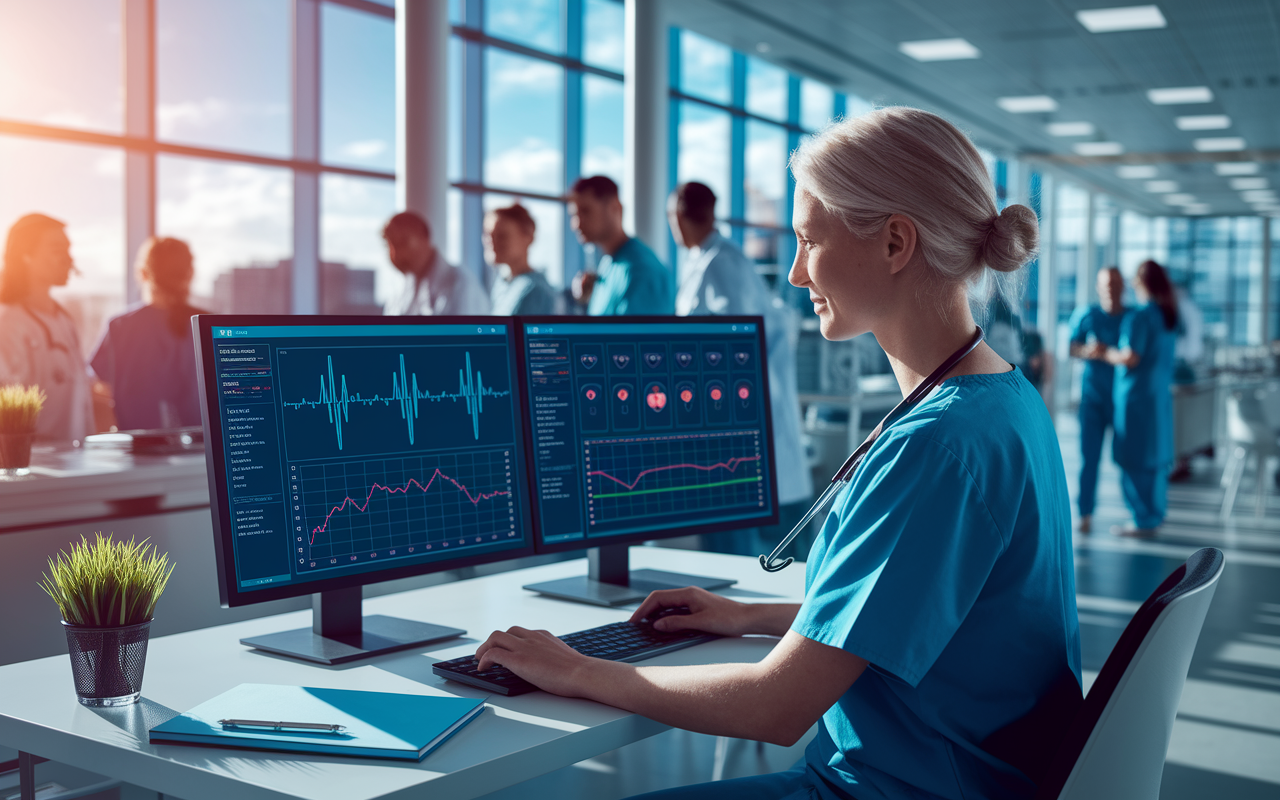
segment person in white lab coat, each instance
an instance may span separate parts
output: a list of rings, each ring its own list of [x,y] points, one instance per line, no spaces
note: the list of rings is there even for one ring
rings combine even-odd
[[[80,441],[95,430],[92,389],[73,318],[50,294],[52,287],[65,285],[75,268],[64,223],[42,214],[30,214],[19,219],[8,231],[0,280],[0,385],[36,385],[48,395],[37,422],[37,441],[61,444]]]
[[[668,219],[675,242],[689,249],[681,274],[676,301],[676,315],[759,315],[764,316],[777,482],[780,508],[780,535],[784,535],[807,509],[814,489],[803,442],[795,357],[799,329],[794,313],[773,292],[735,243],[719,234],[715,227],[715,195],[709,187],[695,181],[680,184],[668,198]],[[733,550],[753,555],[765,542],[743,542],[740,536],[733,538]],[[807,555],[807,536],[795,549],[798,560]],[[769,548],[773,548],[773,529],[761,532]],[[712,535],[732,538],[735,534]]]
[[[388,302],[385,313],[389,315],[486,315],[491,312],[488,294],[477,277],[448,263],[435,247],[427,221],[416,212],[406,211],[394,215],[382,229],[390,261],[407,279],[401,296]]]

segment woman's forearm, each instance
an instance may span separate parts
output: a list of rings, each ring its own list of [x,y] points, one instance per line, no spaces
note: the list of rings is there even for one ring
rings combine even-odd
[[[786,634],[794,620],[800,608],[800,604],[746,604],[747,611],[744,628],[740,631],[740,635],[756,634],[769,635],[781,637]]]
[[[856,656],[789,634],[768,657],[756,664],[721,664],[672,667],[639,667],[625,663],[588,659],[579,666],[575,682],[579,695],[645,716],[665,724],[702,733],[752,739],[787,746],[795,743],[859,676],[867,663]]]

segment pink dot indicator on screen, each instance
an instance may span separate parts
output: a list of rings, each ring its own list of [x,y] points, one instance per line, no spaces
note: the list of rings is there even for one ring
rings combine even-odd
[[[745,386],[741,386],[737,392],[739,397],[744,400],[748,399],[750,394],[749,389]]]
[[[625,388],[619,388],[617,392],[617,396],[620,401],[626,401],[629,396],[629,391]]]
[[[717,387],[710,390],[710,395],[713,400],[719,401],[722,397],[722,391]]]
[[[596,399],[597,395],[596,391],[593,389],[588,389],[585,394],[587,399],[592,401]]]
[[[693,395],[692,391],[688,389],[681,390],[680,396],[681,400],[686,403],[690,403],[693,399]]]

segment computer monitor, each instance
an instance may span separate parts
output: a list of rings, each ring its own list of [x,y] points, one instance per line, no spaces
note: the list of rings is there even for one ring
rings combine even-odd
[[[763,320],[759,317],[519,317],[521,370],[528,399],[528,453],[536,548],[539,553],[590,548],[587,576],[531,585],[529,589],[562,598],[607,605],[635,602],[654,589],[690,585],[717,588],[733,581],[649,570],[628,571],[628,545],[642,541],[774,524],[778,518]]]
[[[248,646],[322,663],[336,663],[461,635],[465,631],[390,617],[361,615],[362,585],[533,553],[527,489],[522,389],[516,373],[516,344],[512,319],[489,317],[402,318],[202,315],[195,320],[220,598],[225,607],[314,594],[312,627],[241,640]]]

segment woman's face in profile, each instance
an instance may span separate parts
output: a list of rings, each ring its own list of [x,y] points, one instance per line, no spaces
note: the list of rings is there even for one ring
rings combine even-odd
[[[822,335],[829,340],[849,339],[871,329],[871,321],[881,299],[886,299],[888,268],[877,269],[880,246],[879,236],[864,240],[854,235],[841,220],[833,215],[809,192],[797,187],[794,206],[793,226],[797,236],[797,253],[788,278],[793,285],[807,289],[815,312],[819,316]]]
[[[28,256],[28,263],[31,273],[32,282],[48,286],[62,286],[67,283],[74,264],[70,251],[70,241],[63,230],[48,230],[41,236],[37,247]]]

